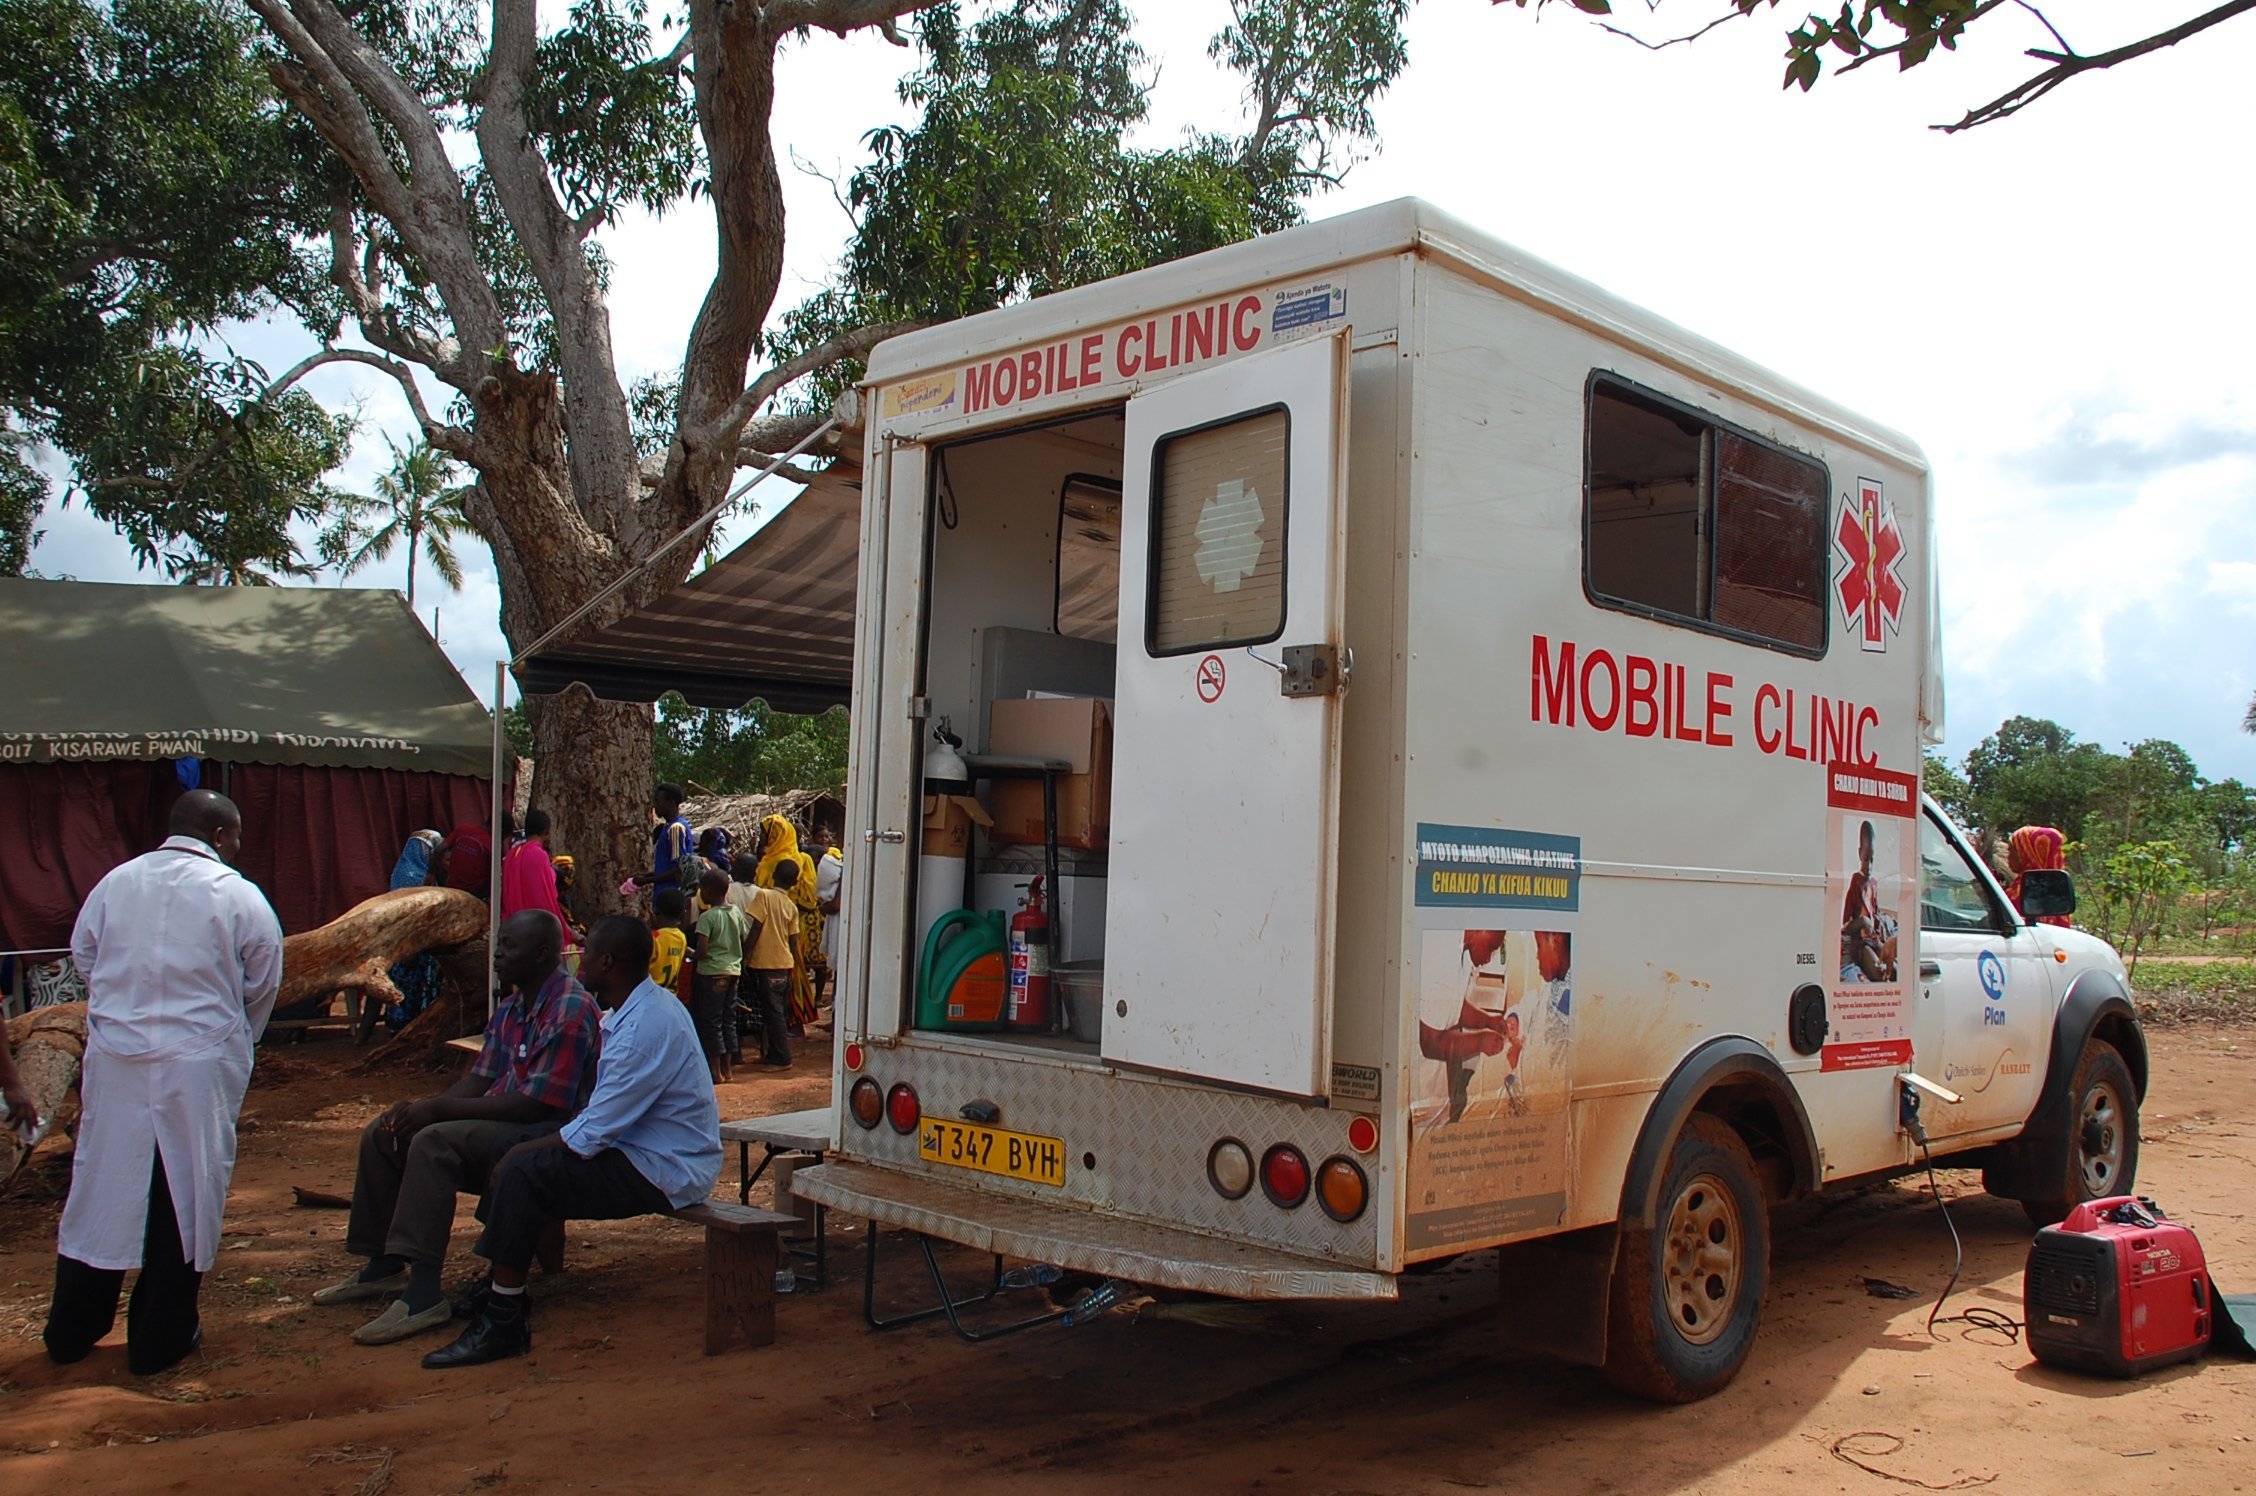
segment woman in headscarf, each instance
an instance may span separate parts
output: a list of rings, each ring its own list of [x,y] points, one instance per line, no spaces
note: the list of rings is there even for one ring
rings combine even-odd
[[[436,955],[424,951],[390,967],[389,974],[402,999],[388,1006],[382,1015],[387,1029],[396,1032],[437,997],[441,980]],[[390,890],[423,887],[428,877],[431,855],[443,839],[436,830],[427,829],[416,831],[403,848],[391,874]],[[365,1016],[357,1028],[358,1037],[365,1039],[369,1026]]]
[[[2022,910],[2024,877],[2027,872],[2064,870],[2064,836],[2057,829],[2046,826],[2025,826],[2012,833],[2007,846],[2007,861],[2011,879],[2006,891],[2017,911]],[[2063,915],[2036,916],[2036,923],[2070,928],[2072,921]]]
[[[760,886],[776,886],[773,869],[787,860],[801,870],[797,882],[784,888],[801,910],[801,927],[798,959],[793,967],[791,1017],[795,1035],[817,1017],[818,1009],[808,967],[808,954],[820,948],[824,922],[818,901],[816,872],[812,858],[799,849],[796,830],[785,816],[773,813],[763,820],[760,858],[755,879]]]

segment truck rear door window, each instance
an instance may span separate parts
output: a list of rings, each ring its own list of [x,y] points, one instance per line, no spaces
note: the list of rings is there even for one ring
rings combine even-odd
[[[1823,654],[1826,641],[1826,533],[1828,474],[1820,463],[1609,375],[1594,375],[1589,386],[1586,456],[1586,582],[1592,598],[1602,604],[1704,627],[1807,654]]]
[[[1289,415],[1277,406],[1159,438],[1153,456],[1151,591],[1147,647],[1154,656],[1272,641],[1284,627]]]
[[[1058,589],[1055,623],[1057,633],[1075,638],[1110,643],[1116,640],[1118,625],[1122,498],[1117,480],[1076,474],[1066,479],[1062,491],[1057,563]]]

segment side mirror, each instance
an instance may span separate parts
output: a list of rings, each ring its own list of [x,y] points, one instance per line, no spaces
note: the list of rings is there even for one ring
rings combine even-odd
[[[2072,876],[2064,870],[2030,870],[2022,873],[2021,888],[2022,913],[2030,919],[2073,914],[2077,906]]]

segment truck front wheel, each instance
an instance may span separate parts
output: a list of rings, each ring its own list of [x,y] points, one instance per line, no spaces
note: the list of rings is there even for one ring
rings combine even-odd
[[[1688,1402],[1713,1394],[1731,1381],[1751,1350],[1767,1285],[1769,1230],[1767,1205],[1747,1146],[1721,1118],[1694,1112],[1671,1146],[1653,1230],[1623,1226],[1613,1275],[1603,1376],[1618,1389],[1659,1401]]]
[[[2140,1141],[2136,1085],[2127,1065],[2114,1046],[2095,1038],[2085,1044],[2071,1083],[2067,1146],[2060,1176],[2043,1180],[2043,1194],[2019,1200],[2031,1222],[2039,1226],[2057,1224],[2076,1206],[2088,1200],[2130,1194],[2134,1188]]]

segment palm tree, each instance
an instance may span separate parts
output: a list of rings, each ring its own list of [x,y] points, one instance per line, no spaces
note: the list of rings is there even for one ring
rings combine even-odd
[[[407,571],[406,602],[413,611],[419,551],[426,551],[435,571],[450,588],[461,589],[463,573],[452,542],[471,531],[463,507],[467,486],[448,487],[456,462],[446,454],[420,441],[405,450],[386,437],[394,458],[390,469],[375,481],[375,495],[358,497],[321,537],[320,551],[339,570],[340,580],[388,557],[403,538],[406,543]],[[370,530],[367,519],[381,521]]]

